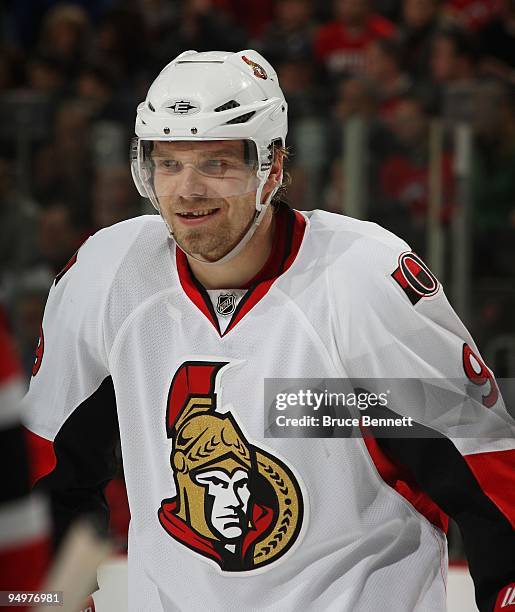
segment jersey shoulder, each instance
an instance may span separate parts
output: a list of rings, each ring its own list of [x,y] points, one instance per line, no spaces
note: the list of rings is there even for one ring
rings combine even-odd
[[[389,268],[392,262],[397,260],[400,254],[411,250],[408,244],[401,238],[376,223],[352,218],[344,215],[318,210],[303,213],[310,221],[310,232],[315,249],[327,255],[329,265],[340,266],[350,265],[354,268],[377,266]]]
[[[169,285],[171,263],[167,228],[159,216],[146,215],[121,222],[101,230],[86,240],[55,279],[51,286],[44,314],[42,329],[45,339],[45,353],[52,352],[52,345],[71,345],[79,339],[92,353],[102,356],[101,361],[105,362],[111,343],[123,321],[138,304],[154,293]],[[61,330],[66,330],[66,339],[60,338]]]
[[[156,249],[158,245],[167,245],[167,232],[166,227],[159,215],[144,215],[123,221],[98,231],[87,239],[56,278],[55,285],[62,282],[63,286],[74,277],[77,283],[86,283],[89,288],[98,287],[104,287],[112,282],[118,273],[122,262],[128,258],[145,259],[145,256],[152,257],[152,250]],[[72,268],[74,273],[67,274]]]
[[[332,281],[331,285],[336,295],[355,296],[358,304],[362,299],[383,307],[388,302],[400,300],[418,307],[424,304],[423,309],[443,297],[440,283],[425,263],[410,247],[404,240],[377,224],[323,211],[314,211],[309,215],[311,230],[315,245],[314,252],[322,253]]]
[[[167,235],[166,227],[159,215],[142,215],[115,224],[100,230],[87,239],[81,248],[84,256],[93,259],[101,259],[105,265],[112,265],[132,247],[136,245],[142,248],[145,243],[149,244],[157,240],[166,243]]]
[[[121,222],[97,232],[86,240],[55,279],[50,290],[50,296],[55,304],[59,304],[61,308],[66,304],[76,312],[102,308],[106,297],[119,281],[120,275],[124,278],[130,276],[126,283],[134,282],[140,276],[144,276],[145,269],[149,267],[152,260],[157,264],[156,253],[161,248],[162,255],[169,252],[167,228],[158,215],[145,215]]]

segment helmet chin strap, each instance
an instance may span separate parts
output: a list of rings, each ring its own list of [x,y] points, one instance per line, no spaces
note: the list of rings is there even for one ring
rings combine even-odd
[[[274,195],[278,189],[282,181],[280,180],[274,190],[270,193],[265,202],[261,203],[261,199],[262,191],[267,180],[270,170],[262,177],[257,188],[256,193],[255,209],[254,217],[249,228],[237,244],[226,254],[216,261],[206,261],[189,252],[184,249],[176,242],[177,246],[189,257],[198,261],[205,265],[220,265],[228,262],[241,252],[251,239],[259,226]],[[174,238],[172,230],[159,207],[159,211],[168,229],[170,237]]]

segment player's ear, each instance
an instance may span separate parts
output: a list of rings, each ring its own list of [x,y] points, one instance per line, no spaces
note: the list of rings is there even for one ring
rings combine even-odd
[[[285,152],[282,147],[276,147],[274,150],[274,157],[268,178],[263,189],[263,196],[262,201],[266,201],[266,199],[273,190],[282,182],[284,161]]]

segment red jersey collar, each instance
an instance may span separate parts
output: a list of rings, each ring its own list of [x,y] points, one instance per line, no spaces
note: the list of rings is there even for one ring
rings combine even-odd
[[[252,279],[240,288],[249,290],[240,301],[225,332],[221,335],[217,317],[207,291],[193,275],[186,256],[184,252],[176,246],[176,259],[178,275],[183,289],[188,297],[209,320],[221,336],[228,334],[246,314],[267,294],[274,281],[290,267],[296,258],[303,240],[306,226],[306,219],[300,213],[291,209],[285,204],[280,204],[276,212],[276,224],[272,249],[271,253],[263,267]]]

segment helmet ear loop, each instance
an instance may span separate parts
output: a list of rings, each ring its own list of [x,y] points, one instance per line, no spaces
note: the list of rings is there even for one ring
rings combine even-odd
[[[261,203],[262,192],[265,184],[269,177],[271,171],[271,167],[266,173],[263,173],[259,184],[256,193],[256,209],[259,213],[256,217],[255,221],[256,227],[260,223],[264,215],[260,213],[263,213],[270,204],[274,196],[282,185],[283,175],[283,171],[281,170],[280,178],[277,184],[267,197],[265,202]]]
[[[145,144],[140,140],[138,151],[138,176],[141,183],[147,196],[150,200],[156,210],[161,214],[161,212],[157,196],[156,197],[154,186],[154,163],[151,161],[151,171],[147,166],[143,164],[143,157],[147,155],[150,160],[150,150],[145,154],[144,150]]]

